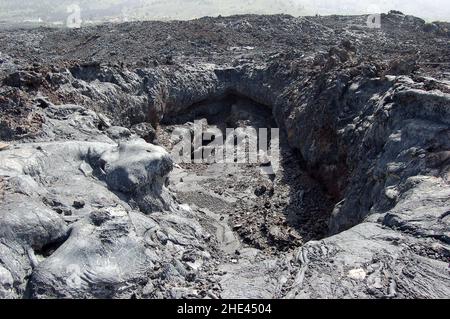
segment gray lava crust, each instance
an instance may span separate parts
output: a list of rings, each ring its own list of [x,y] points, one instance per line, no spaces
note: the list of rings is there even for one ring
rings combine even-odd
[[[428,24],[418,18],[393,12],[382,15],[382,29],[367,29],[365,16],[293,17],[285,15],[206,18],[189,21],[107,24],[70,30],[45,28],[28,29],[12,28],[0,30],[0,280],[0,298],[449,298],[450,292],[450,116],[449,23]],[[190,128],[195,119],[207,126],[280,127],[281,165],[275,176],[261,175],[259,165],[176,165],[170,155],[172,147],[171,132],[178,127]]]

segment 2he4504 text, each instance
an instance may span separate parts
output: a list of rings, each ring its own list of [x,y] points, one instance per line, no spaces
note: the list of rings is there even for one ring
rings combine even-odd
[[[225,314],[268,314],[272,313],[271,304],[235,304],[227,303],[221,304],[221,308],[213,308],[213,306],[188,305],[187,302],[183,305],[178,306],[177,313],[180,314],[203,314],[205,317],[209,316],[212,312],[216,313]]]

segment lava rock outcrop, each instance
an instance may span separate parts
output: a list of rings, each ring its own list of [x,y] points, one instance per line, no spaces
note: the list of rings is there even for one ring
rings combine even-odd
[[[206,18],[182,22],[140,22],[100,25],[73,30],[44,28],[0,30],[0,176],[0,298],[220,298],[444,298],[450,295],[449,259],[450,255],[450,120],[449,35],[447,23],[428,24],[417,18],[393,12],[382,15],[381,30],[365,27],[366,16],[293,17],[285,15]],[[256,207],[254,215],[232,225],[220,208],[234,205],[229,190],[215,195],[171,160],[165,148],[148,143],[162,143],[164,123],[179,117],[200,104],[214,103],[231,95],[244,98],[270,110],[289,150],[290,166],[284,167],[282,180],[261,181],[237,200]],[[319,235],[305,236],[315,218],[326,221],[326,229]],[[240,170],[226,175],[211,175],[210,180],[239,182]],[[293,212],[283,216],[276,208],[288,204]],[[303,216],[300,223],[288,223],[297,210]],[[183,200],[193,190],[208,196]],[[270,189],[289,180],[290,190]],[[314,202],[322,214],[314,214]]]

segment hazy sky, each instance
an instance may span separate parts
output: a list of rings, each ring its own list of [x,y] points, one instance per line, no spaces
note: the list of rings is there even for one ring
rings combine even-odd
[[[18,21],[22,19],[41,19],[45,21],[64,20],[68,14],[67,7],[72,4],[77,4],[81,9],[83,20],[115,19],[119,20],[130,19],[187,19],[205,16],[210,16],[252,13],[268,14],[275,13],[287,13],[295,16],[316,14],[357,14],[374,13],[379,10],[386,12],[392,9],[400,10],[406,14],[410,14],[421,17],[427,20],[437,20],[450,21],[450,0],[352,0],[225,0],[20,0],[0,0],[0,20]]]

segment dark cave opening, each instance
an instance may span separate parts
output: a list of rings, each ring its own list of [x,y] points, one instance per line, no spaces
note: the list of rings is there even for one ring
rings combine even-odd
[[[325,186],[317,181],[306,169],[306,164],[299,150],[290,147],[284,129],[279,128],[279,168],[275,174],[260,174],[262,167],[271,165],[270,161],[259,161],[253,164],[235,164],[240,168],[231,167],[224,169],[222,175],[218,175],[215,180],[206,186],[211,189],[217,190],[219,194],[225,194],[236,198],[236,206],[231,214],[231,222],[238,225],[243,224],[247,225],[236,229],[243,242],[257,248],[271,247],[279,251],[286,250],[299,246],[308,241],[321,239],[328,236],[328,220],[334,205],[333,196],[327,194]],[[207,129],[213,127],[220,129],[224,134],[227,128],[248,127],[256,129],[267,128],[269,132],[273,128],[278,128],[271,106],[260,104],[249,98],[236,93],[230,93],[215,99],[206,100],[195,104],[176,114],[165,116],[159,128],[159,139],[165,130],[173,131],[175,127],[191,127],[194,121],[202,120]],[[182,165],[184,169],[194,174],[202,175],[206,164],[197,167],[193,165]],[[241,212],[249,213],[254,214],[253,218],[242,218]],[[201,143],[204,149],[214,140],[214,136],[211,140]],[[169,143],[160,143],[169,150],[174,146]],[[268,144],[270,145],[271,137],[269,133]],[[224,191],[222,185],[227,185]],[[252,194],[247,195],[250,189]]]

